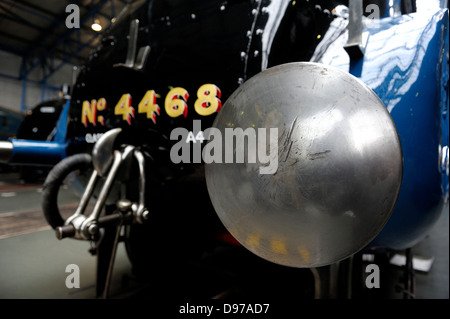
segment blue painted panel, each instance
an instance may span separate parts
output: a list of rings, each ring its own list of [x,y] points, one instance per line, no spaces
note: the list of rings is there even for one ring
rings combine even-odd
[[[448,118],[444,120],[444,109],[448,108],[448,10],[441,10],[433,15],[414,14],[380,20],[376,26],[368,29],[370,35],[365,57],[351,66],[350,72],[359,77],[378,95],[388,109],[396,125],[402,146],[404,161],[403,182],[398,200],[390,219],[382,231],[368,247],[386,247],[394,249],[404,249],[414,245],[424,238],[440,217],[445,198],[448,198],[448,179],[442,172],[440,157],[440,150],[444,145],[448,145]]]

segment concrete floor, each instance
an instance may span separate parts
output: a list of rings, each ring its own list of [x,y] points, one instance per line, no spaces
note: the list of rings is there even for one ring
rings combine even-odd
[[[35,230],[26,231],[22,233],[2,236],[0,228],[0,299],[95,299],[96,265],[96,258],[87,253],[90,246],[89,242],[66,239],[58,241],[50,227],[46,226]],[[449,299],[449,214],[447,205],[441,219],[436,225],[432,231],[423,241],[413,248],[413,255],[420,257],[429,258],[434,257],[434,261],[428,273],[416,271],[415,276],[416,284],[415,295],[416,299]],[[38,211],[40,203],[39,194],[40,185],[22,185],[17,183],[14,174],[0,174],[0,225],[2,217],[20,212],[34,210]],[[119,296],[124,292],[139,288],[139,284],[134,281],[131,271],[131,265],[126,254],[124,244],[120,243],[118,249],[110,292],[110,297]],[[80,288],[67,288],[65,283],[68,275],[65,268],[70,264],[75,264],[79,266],[80,272]],[[77,197],[73,195],[67,190],[62,190],[63,201],[68,204],[77,201]],[[401,276],[400,267],[392,266],[389,276]],[[401,298],[403,294],[393,291],[385,298]]]
[[[60,241],[56,239],[53,230],[44,230],[0,240],[0,290],[0,299],[6,299],[91,299],[96,298],[96,258],[87,252],[90,246],[88,242],[68,239]],[[110,293],[111,297],[122,292],[127,284],[127,278],[131,278],[131,266],[128,260],[123,244],[119,244]],[[78,265],[80,272],[80,288],[66,288],[66,279],[71,272],[66,272],[66,267],[71,264]]]
[[[441,218],[435,226],[431,233],[421,242],[412,249],[414,256],[429,258],[435,258],[430,271],[428,272],[424,272],[416,271],[416,289],[415,294],[417,299],[449,299],[449,208],[448,204],[444,208],[444,212]]]

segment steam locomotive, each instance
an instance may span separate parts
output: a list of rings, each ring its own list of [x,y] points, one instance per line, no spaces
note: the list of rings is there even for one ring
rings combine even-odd
[[[98,296],[107,296],[116,247],[123,240],[136,277],[148,279],[157,295],[219,296],[224,290],[233,295],[254,296],[271,294],[310,297],[331,297],[325,286],[337,274],[346,296],[360,281],[346,286],[352,267],[363,252],[386,254],[411,248],[423,239],[439,219],[448,198],[448,8],[421,11],[413,0],[394,5],[386,1],[190,0],[132,1],[108,31],[81,70],[61,113],[53,141],[12,140],[0,143],[1,159],[12,162],[42,161],[56,164],[45,182],[42,207],[46,218],[60,240],[66,237],[95,242],[99,263]],[[83,186],[80,204],[72,216],[62,216],[58,209],[58,190],[69,174],[75,174]]]

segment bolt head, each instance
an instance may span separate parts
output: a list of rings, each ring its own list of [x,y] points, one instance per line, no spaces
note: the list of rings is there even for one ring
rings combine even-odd
[[[144,210],[142,213],[142,215],[141,215],[143,220],[148,220],[150,216],[150,212],[148,210]]]
[[[117,207],[118,208],[120,212],[125,213],[131,209],[132,205],[131,201],[130,201],[126,199],[121,199],[116,203]]]
[[[88,229],[88,233],[91,235],[93,235],[97,234],[99,229],[97,225],[95,224],[91,224],[90,226],[89,224],[87,231]]]

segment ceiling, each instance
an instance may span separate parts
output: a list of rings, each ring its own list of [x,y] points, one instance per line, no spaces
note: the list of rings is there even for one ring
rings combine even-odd
[[[44,0],[40,1],[24,0],[0,0],[0,49],[23,57],[20,79],[24,77],[36,67],[42,67],[47,76],[54,72],[65,63],[80,65],[88,56],[90,52],[98,43],[101,33],[110,25],[113,18],[119,15],[130,0]],[[65,9],[70,4],[75,4],[79,7],[80,19],[80,28],[67,28],[66,19],[74,11]],[[101,32],[92,31],[91,26],[95,19],[99,20],[103,28]]]

